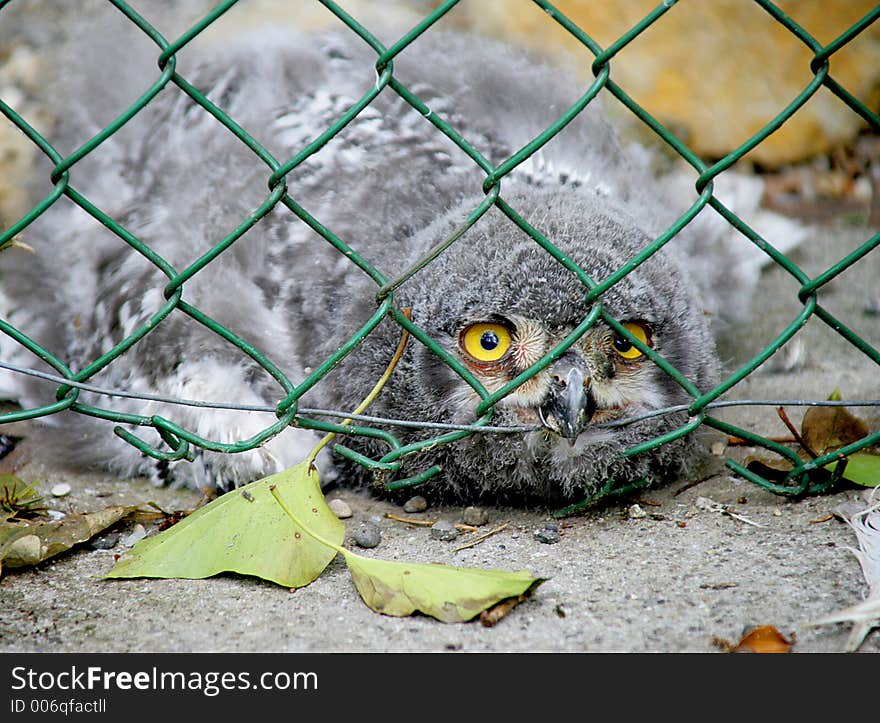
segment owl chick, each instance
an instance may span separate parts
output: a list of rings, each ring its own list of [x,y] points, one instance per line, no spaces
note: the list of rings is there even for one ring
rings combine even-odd
[[[418,264],[440,243],[456,234],[485,197],[485,170],[431,122],[440,117],[493,167],[507,159],[560,117],[586,90],[564,72],[500,44],[432,30],[394,59],[394,76],[425,104],[415,109],[387,86],[338,134],[292,169],[285,179],[290,204],[280,203],[183,286],[181,299],[251,343],[298,385],[345,344],[376,313],[379,282],[313,229],[319,223],[391,281]],[[516,433],[474,433],[403,456],[399,477],[440,469],[426,484],[431,491],[454,499],[553,502],[583,498],[610,482],[663,482],[691,469],[700,445],[691,435],[627,458],[623,451],[686,424],[686,412],[615,424],[693,398],[642,351],[650,347],[701,391],[713,387],[719,368],[710,327],[741,306],[705,269],[737,269],[721,227],[703,213],[677,237],[602,294],[601,309],[623,325],[624,335],[599,318],[547,365],[495,403],[491,425],[529,428]],[[624,147],[595,99],[560,133],[501,179],[498,201],[441,254],[394,289],[392,302],[490,394],[517,379],[589,319],[588,286],[567,265],[574,264],[599,283],[631,261],[696,199],[666,198],[643,147]],[[167,275],[73,203],[57,203],[23,234],[33,254],[15,248],[0,255],[0,271],[11,323],[80,370],[147,323],[151,332],[88,381],[102,388],[242,405],[276,405],[286,393],[254,360],[179,310],[150,322],[166,306]],[[267,197],[271,169],[237,137],[181,91],[170,85],[117,133],[71,168],[70,184],[179,272],[233,232]],[[177,70],[282,163],[300,153],[376,85],[375,53],[351,32],[308,36],[280,30],[179,54]],[[232,455],[200,449],[193,461],[158,462],[112,434],[114,423],[68,412],[43,418],[64,461],[107,468],[122,476],[145,474],[168,481],[225,489],[296,464],[319,438],[309,429],[288,427],[256,449]],[[96,88],[79,78],[63,77],[56,96],[71,100],[52,140],[64,154],[83,144],[155,79],[155,46],[136,37],[125,44],[126,62],[114,65],[114,38],[96,38],[80,45],[77,68],[101,67],[125,78]],[[369,413],[392,419],[463,425],[474,423],[481,398],[475,387],[418,339],[413,338]],[[351,411],[385,371],[402,336],[399,325],[387,317],[298,401],[301,407]],[[227,443],[250,439],[273,422],[261,412],[202,409],[126,397],[105,398],[82,391],[80,402],[144,416],[159,415],[207,439]],[[58,386],[22,375],[6,376],[25,408],[51,402]],[[329,453],[322,461],[324,478],[355,482],[371,476],[364,468]],[[344,445],[376,460],[391,450],[381,437],[350,436]],[[438,430],[398,426],[388,430],[404,445],[438,436]],[[517,216],[560,250],[555,259],[512,219]],[[16,362],[35,368],[38,360],[16,347]]]

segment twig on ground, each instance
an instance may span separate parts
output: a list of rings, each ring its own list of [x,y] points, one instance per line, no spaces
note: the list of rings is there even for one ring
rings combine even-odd
[[[434,525],[438,521],[434,519],[420,519],[404,517],[391,513],[386,513],[385,517],[392,520],[418,526],[422,526],[429,527]],[[453,526],[461,531],[474,532],[478,531],[478,528],[474,526],[461,523],[453,523]]]
[[[480,615],[480,621],[484,627],[492,627],[509,614],[515,606],[527,599],[525,595],[518,596],[502,601],[491,608],[483,611]]]
[[[509,522],[506,522],[501,525],[480,535],[467,543],[454,549],[455,552],[469,548],[479,544],[490,537],[505,529],[509,526]]]

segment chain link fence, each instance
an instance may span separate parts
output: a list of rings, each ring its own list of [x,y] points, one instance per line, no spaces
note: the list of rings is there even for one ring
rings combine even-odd
[[[394,58],[418,42],[459,0],[443,1],[393,44],[387,47],[335,2],[320,2],[375,52],[376,83],[369,91],[291,158],[276,158],[232,118],[176,70],[176,54],[238,2],[223,1],[179,37],[169,40],[123,0],[108,0],[155,44],[158,71],[154,83],[122,114],[72,153],[64,155],[11,104],[0,98],[0,110],[52,164],[50,192],[0,235],[0,247],[10,244],[63,196],[76,204],[165,274],[164,305],[151,319],[82,369],[70,369],[60,350],[43,347],[6,320],[0,319],[0,330],[8,343],[19,344],[51,367],[58,382],[55,402],[34,408],[17,409],[0,415],[0,425],[67,412],[102,418],[123,425],[154,428],[166,445],[159,449],[120,425],[114,428],[118,435],[157,461],[190,458],[195,447],[231,454],[252,450],[290,426],[382,438],[391,450],[380,459],[368,459],[340,443],[334,450],[372,469],[402,477],[386,484],[391,489],[421,484],[439,471],[435,468],[407,479],[404,458],[418,449],[452,442],[491,426],[494,404],[554,360],[599,319],[626,337],[626,330],[601,307],[602,294],[670,241],[708,205],[798,282],[801,310],[767,346],[704,394],[652,349],[635,344],[687,392],[689,422],[671,432],[627,450],[630,457],[707,426],[777,453],[793,465],[784,480],[771,481],[731,459],[726,462],[734,472],[773,492],[797,496],[830,490],[839,481],[842,464],[830,476],[822,468],[841,457],[879,444],[880,431],[830,453],[805,461],[788,446],[736,426],[713,415],[720,398],[776,353],[810,318],[820,319],[880,369],[880,351],[825,308],[818,299],[821,289],[880,245],[880,233],[818,274],[809,275],[729,209],[714,195],[714,181],[780,127],[823,87],[874,130],[880,129],[880,116],[834,79],[833,56],[880,18],[880,5],[824,46],[770,0],[753,0],[766,14],[766,22],[780,24],[810,50],[809,82],[771,121],[724,157],[708,164],[679,137],[627,94],[612,78],[613,63],[633,41],[675,8],[674,0],[663,2],[608,47],[602,47],[549,1],[532,0],[546,15],[546,23],[557,23],[581,44],[594,76],[581,97],[551,125],[496,167],[448,122],[394,76]],[[482,172],[483,199],[461,227],[427,257],[398,277],[389,279],[296,201],[296,189],[288,186],[288,175],[320,150],[382,93],[395,93],[463,151]],[[623,268],[598,284],[557,250],[551,241],[530,226],[500,194],[501,181],[571,122],[600,93],[612,97],[698,173],[695,202],[679,219]],[[221,123],[265,165],[266,192],[262,203],[210,251],[183,269],[176,268],[128,230],[106,210],[95,206],[72,183],[72,170],[138,114],[167,86],[175,86]],[[395,303],[395,289],[460,237],[494,205],[582,282],[594,310],[559,347],[503,387],[490,393],[453,357],[419,329]],[[186,301],[184,286],[277,206],[284,206],[376,282],[376,310],[366,324],[299,384],[292,383],[266,355]],[[204,438],[163,416],[141,416],[79,401],[81,390],[96,390],[89,381],[171,317],[184,314],[244,352],[280,385],[274,421],[253,437],[229,443]],[[362,416],[351,426],[320,420],[300,407],[300,398],[320,381],[388,316],[436,354],[480,394],[476,424],[468,428],[441,430],[432,438],[405,446],[390,431]],[[616,493],[612,481],[603,493]],[[689,12],[684,2],[674,12]]]

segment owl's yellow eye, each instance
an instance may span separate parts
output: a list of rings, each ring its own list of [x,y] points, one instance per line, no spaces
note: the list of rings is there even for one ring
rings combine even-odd
[[[511,341],[510,331],[504,325],[493,323],[476,323],[464,329],[460,336],[460,344],[466,353],[478,361],[491,362],[501,359],[510,347]]]
[[[642,352],[628,339],[619,334],[615,334],[612,340],[612,345],[616,353],[625,360],[634,360],[643,356]],[[637,322],[626,322],[622,325],[631,335],[647,346],[651,346],[648,329],[645,325]]]

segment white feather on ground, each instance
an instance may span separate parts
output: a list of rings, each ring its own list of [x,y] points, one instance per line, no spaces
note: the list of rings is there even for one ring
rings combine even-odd
[[[870,589],[868,595],[863,601],[817,620],[815,625],[849,622],[854,623],[847,642],[846,652],[854,652],[859,648],[872,629],[880,626],[880,500],[865,508],[854,512],[848,508],[839,507],[836,511],[854,531],[858,540],[859,549],[848,547],[858,560],[865,579]],[[875,488],[871,494],[872,501],[876,497],[879,488]]]

